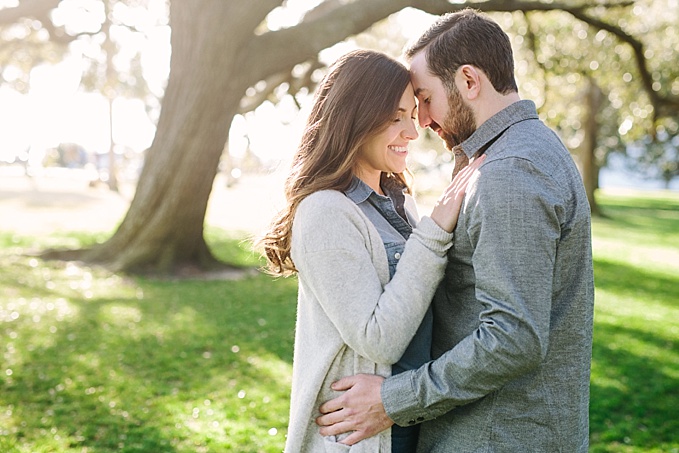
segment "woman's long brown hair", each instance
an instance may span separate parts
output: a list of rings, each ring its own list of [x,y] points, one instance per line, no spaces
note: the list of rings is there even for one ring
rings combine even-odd
[[[313,106],[300,143],[293,158],[291,170],[285,183],[286,206],[273,219],[268,231],[259,242],[264,248],[268,263],[268,271],[274,275],[289,275],[297,271],[290,256],[292,224],[297,207],[304,198],[317,191],[329,189],[343,191],[350,186],[358,150],[374,135],[382,132],[395,117],[402,96],[410,80],[408,71],[402,64],[382,53],[366,50],[357,50],[340,57],[329,69],[328,73],[321,82],[315,95]],[[404,175],[398,173],[397,178],[407,187]]]

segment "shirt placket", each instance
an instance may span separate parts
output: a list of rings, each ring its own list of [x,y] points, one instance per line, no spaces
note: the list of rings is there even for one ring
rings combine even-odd
[[[412,232],[412,228],[409,223],[398,214],[391,199],[387,197],[380,197],[376,194],[371,194],[371,200],[376,208],[380,213],[389,223],[396,230],[407,240]]]

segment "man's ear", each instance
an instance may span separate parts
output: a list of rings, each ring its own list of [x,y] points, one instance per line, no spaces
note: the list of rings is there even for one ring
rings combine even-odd
[[[462,65],[457,72],[456,79],[461,95],[468,100],[476,99],[480,93],[482,79],[480,71],[475,67],[471,65]]]

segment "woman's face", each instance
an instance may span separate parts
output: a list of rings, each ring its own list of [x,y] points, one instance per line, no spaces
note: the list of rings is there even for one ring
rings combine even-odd
[[[403,173],[406,169],[406,158],[408,154],[408,143],[418,137],[415,123],[416,111],[416,103],[412,86],[409,83],[400,100],[398,110],[390,121],[387,129],[371,137],[358,153],[356,165],[356,175],[367,183],[379,177],[382,172]]]

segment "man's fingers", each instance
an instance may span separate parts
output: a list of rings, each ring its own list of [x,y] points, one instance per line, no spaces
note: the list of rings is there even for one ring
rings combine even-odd
[[[321,434],[328,436],[361,431],[365,434],[354,436],[351,441],[356,442],[361,439],[371,436],[389,427],[393,423],[384,412],[380,397],[380,388],[384,378],[380,376],[363,374],[344,378],[332,385],[333,390],[348,390],[335,399],[326,402],[319,407],[321,414],[315,421],[319,425]]]
[[[327,426],[321,426],[319,433],[323,436],[335,436],[350,432],[352,433],[340,442],[341,444],[352,445],[362,440],[375,435],[381,431],[378,430],[369,432],[364,428],[359,429],[355,424],[349,421],[345,421]],[[384,430],[390,426],[386,426]]]
[[[358,382],[362,375],[346,376],[331,384],[331,388],[336,391],[345,391],[349,390]],[[324,403],[319,407],[319,411],[324,414],[332,413],[343,408],[343,395]]]
[[[348,445],[353,445],[360,441],[369,437],[371,437],[365,433],[361,431],[355,431],[350,435],[346,438],[341,441],[341,443]]]
[[[352,431],[356,428],[349,422],[341,422],[328,426],[322,426],[318,432],[323,436],[335,436]]]
[[[335,412],[343,408],[343,395],[341,395],[334,399],[325,402],[319,407],[319,411],[323,414],[327,414]],[[355,383],[354,375],[353,376],[345,377],[335,382],[331,386],[331,388],[336,391],[345,391],[350,389]]]
[[[343,396],[327,401],[319,407],[319,411],[323,414],[331,414],[342,409],[343,405],[341,401],[342,397]]]
[[[316,424],[320,426],[328,426],[339,423],[348,418],[347,410],[340,409],[335,411],[327,413],[324,413],[320,416],[316,418]]]
[[[356,382],[356,376],[348,376],[334,382],[331,386],[332,389],[336,391],[344,391],[350,389]]]

